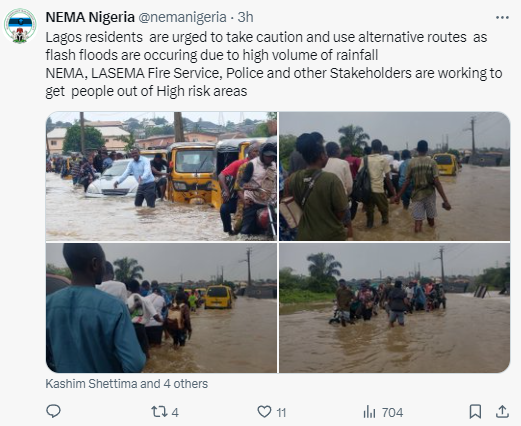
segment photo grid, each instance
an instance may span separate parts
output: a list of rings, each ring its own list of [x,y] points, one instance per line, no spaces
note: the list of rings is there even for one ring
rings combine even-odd
[[[56,112],[46,122],[46,305],[46,361],[54,372],[240,373],[499,373],[509,367],[510,351],[510,125],[505,115],[495,112]]]

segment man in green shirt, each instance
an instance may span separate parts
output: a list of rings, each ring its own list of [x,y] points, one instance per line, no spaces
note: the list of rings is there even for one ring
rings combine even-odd
[[[438,168],[436,163],[431,157],[427,156],[428,150],[428,143],[422,139],[417,145],[418,157],[413,158],[410,162],[406,174],[406,179],[399,193],[393,198],[393,202],[398,203],[400,198],[407,188],[410,182],[413,181],[413,189],[411,198],[412,214],[415,221],[415,233],[421,232],[424,218],[427,217],[428,225],[434,228],[436,213],[436,189],[438,191],[443,200],[442,207],[447,210],[451,210],[451,206],[445,194],[439,178]]]
[[[294,197],[296,201],[303,209],[303,214],[298,225],[297,240],[302,241],[346,241],[347,233],[342,221],[348,208],[348,199],[343,184],[335,174],[322,171],[328,160],[323,144],[323,138],[319,133],[315,132],[310,134],[302,134],[297,140],[296,147],[308,165],[306,169],[298,171],[290,176],[288,185],[290,194]],[[314,181],[313,187],[305,201],[304,197],[312,181]]]

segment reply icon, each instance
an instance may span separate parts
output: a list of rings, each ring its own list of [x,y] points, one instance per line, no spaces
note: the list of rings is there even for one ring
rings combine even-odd
[[[61,410],[59,406],[55,404],[50,404],[52,405],[48,405],[46,410],[48,415],[49,415],[53,418],[60,414]]]

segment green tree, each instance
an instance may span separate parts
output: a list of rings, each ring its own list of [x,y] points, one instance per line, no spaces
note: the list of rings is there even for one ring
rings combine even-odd
[[[497,288],[501,289],[505,287],[510,281],[510,264],[507,262],[506,267],[502,268],[491,268],[485,269],[483,273],[477,279],[478,284],[487,285]]]
[[[127,257],[123,257],[125,258],[115,260],[113,263],[115,267],[115,280],[123,282],[127,282],[134,279],[141,280],[142,278],[142,272],[144,272],[144,267],[140,266],[137,260]]]
[[[174,127],[171,125],[164,125],[166,126],[158,127],[148,127],[145,129],[145,133],[146,137],[156,136],[161,135],[173,135],[174,133]]]
[[[230,132],[234,131],[236,127],[235,123],[231,122],[232,121],[227,121],[226,125],[225,127],[226,131]]]
[[[310,273],[310,277],[308,282],[308,286],[311,291],[320,292],[328,292],[333,291],[336,285],[336,277],[341,275],[340,270],[342,266],[340,262],[336,261],[334,256],[330,254],[320,253],[316,254],[312,254],[307,257],[307,261],[311,264],[307,267]]]
[[[73,125],[69,122],[67,122],[57,121],[54,127],[63,128],[68,128],[72,126]]]
[[[267,115],[267,119],[270,120],[277,120],[277,112],[268,112]]]
[[[48,117],[47,121],[46,122],[46,133],[48,133],[54,129],[55,127],[55,126],[52,121],[51,117]]]
[[[121,136],[117,138],[119,140],[125,142],[125,146],[124,148],[125,152],[129,152],[135,147],[136,143],[136,142],[133,131],[132,133],[131,131],[129,136]]]
[[[47,262],[46,267],[46,273],[51,274],[62,276],[64,276],[70,279],[72,279],[72,274],[69,268],[67,267],[62,268],[58,267],[53,264]]]
[[[460,152],[457,150],[455,149],[451,149],[447,151],[449,153],[454,155],[459,161],[460,156]]]
[[[199,119],[194,125],[192,129],[193,132],[201,132],[202,130],[202,121],[203,121],[201,117]]]
[[[292,135],[280,135],[278,144],[279,146],[279,152],[280,160],[285,170],[289,170],[289,158],[291,154],[295,148],[296,144],[296,136]]]
[[[165,117],[158,117],[151,120],[155,123],[155,124],[159,126],[168,124],[167,123],[167,121]]]
[[[339,139],[340,144],[342,148],[350,148],[353,153],[362,151],[363,147],[367,146],[370,139],[370,137],[366,132],[365,134],[362,127],[353,125],[352,124],[347,126],[342,127],[338,130],[342,135]]]
[[[129,118],[127,121],[127,128],[130,133],[134,132],[134,131],[142,128],[141,124],[137,119],[133,118]]]
[[[80,125],[76,124],[68,128],[65,137],[63,149],[64,152],[81,152],[81,132]],[[96,150],[104,146],[105,142],[102,135],[100,131],[93,127],[86,126],[84,129],[85,131],[85,150]]]
[[[293,269],[289,267],[285,267],[287,268],[282,268],[279,272],[279,285],[281,289],[294,289],[306,287],[305,286],[302,279],[298,276],[293,274]]]
[[[268,137],[270,136],[269,131],[268,124],[264,122],[260,122],[255,128],[251,134],[251,137]]]

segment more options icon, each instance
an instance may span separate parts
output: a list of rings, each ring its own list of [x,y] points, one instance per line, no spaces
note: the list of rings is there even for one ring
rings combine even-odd
[[[479,404],[471,404],[470,407],[470,419],[472,419],[474,417],[481,419],[481,405]]]

